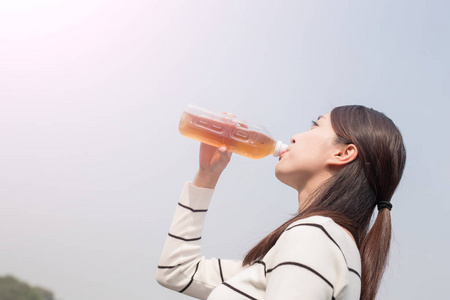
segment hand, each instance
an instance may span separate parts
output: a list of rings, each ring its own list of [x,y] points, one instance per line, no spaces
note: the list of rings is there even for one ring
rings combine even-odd
[[[199,187],[210,188],[214,188],[221,174],[228,164],[231,158],[232,153],[228,151],[225,146],[218,148],[201,142],[200,148],[199,163],[199,169],[195,178],[193,184]]]
[[[225,169],[229,162],[231,158],[232,153],[227,150],[225,146],[218,148],[201,142],[200,148],[199,161],[199,166],[200,170],[206,172],[210,173],[219,174]]]

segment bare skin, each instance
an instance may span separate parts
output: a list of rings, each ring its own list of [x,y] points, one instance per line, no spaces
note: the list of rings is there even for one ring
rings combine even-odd
[[[201,143],[200,147],[199,162],[199,168],[197,173],[193,181],[193,184],[198,187],[214,189],[216,185],[221,174],[228,164],[231,158],[232,154],[231,152],[227,151],[226,147],[222,147],[218,148],[202,143]]]

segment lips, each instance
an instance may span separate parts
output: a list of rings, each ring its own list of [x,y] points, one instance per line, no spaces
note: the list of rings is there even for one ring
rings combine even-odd
[[[289,152],[286,150],[284,151],[281,153],[280,152],[279,159],[280,161],[281,159],[286,152]]]

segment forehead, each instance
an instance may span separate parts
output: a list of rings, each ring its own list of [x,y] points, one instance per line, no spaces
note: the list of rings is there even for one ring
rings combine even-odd
[[[318,118],[318,120],[326,121],[330,121],[330,117],[331,113],[328,113],[324,115],[320,115]]]

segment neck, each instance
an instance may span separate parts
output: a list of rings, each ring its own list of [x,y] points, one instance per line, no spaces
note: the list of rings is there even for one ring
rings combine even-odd
[[[315,192],[325,181],[329,179],[332,175],[331,173],[322,173],[324,174],[317,175],[314,177],[310,179],[302,186],[298,188],[297,187],[298,195],[298,211],[300,212],[302,211],[309,206],[312,199],[310,198],[311,194]]]

